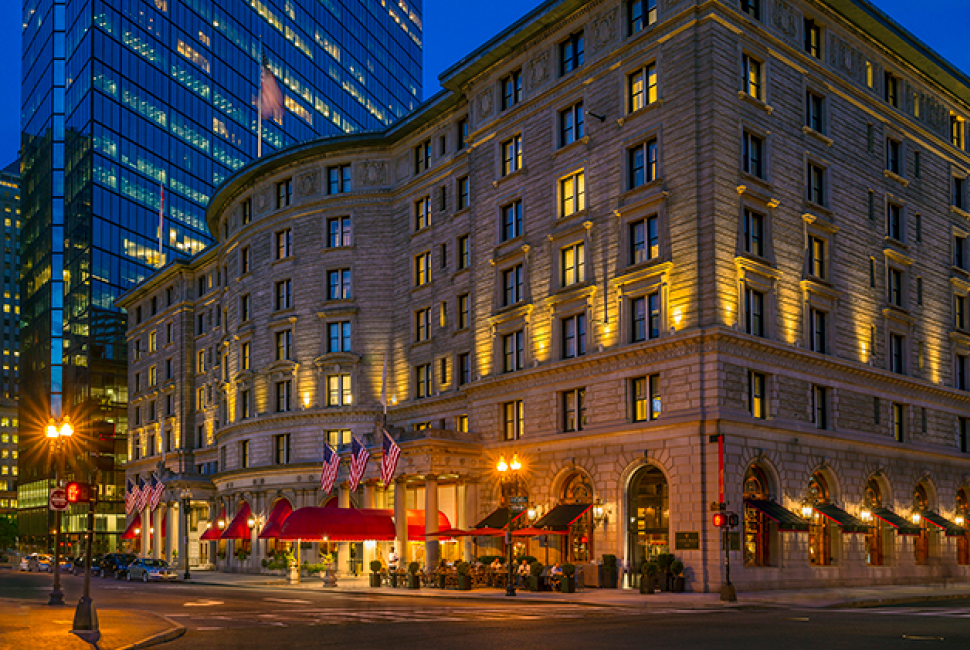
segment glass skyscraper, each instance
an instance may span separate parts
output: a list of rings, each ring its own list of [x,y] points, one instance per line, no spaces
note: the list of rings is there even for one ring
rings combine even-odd
[[[154,271],[165,260],[195,254],[211,242],[203,212],[215,185],[256,156],[258,79],[263,55],[283,91],[285,111],[281,120],[262,122],[263,153],[320,136],[386,127],[421,101],[422,33],[421,0],[23,0],[22,198],[22,343],[20,419],[20,531],[30,544],[47,543],[46,488],[51,466],[43,431],[50,417],[70,416],[78,433],[64,455],[68,473],[85,480],[98,456],[105,491],[99,530],[110,533],[123,523],[122,490],[125,447],[127,390],[123,316],[113,300]],[[159,228],[160,188],[165,187],[165,227]]]

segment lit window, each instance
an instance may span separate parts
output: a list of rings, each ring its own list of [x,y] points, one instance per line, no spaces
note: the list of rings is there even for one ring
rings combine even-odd
[[[567,217],[578,212],[585,210],[585,177],[583,171],[579,171],[560,180],[560,217]]]

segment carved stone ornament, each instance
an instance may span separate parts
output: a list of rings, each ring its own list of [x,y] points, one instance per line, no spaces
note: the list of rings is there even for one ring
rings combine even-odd
[[[772,15],[772,23],[776,29],[790,39],[795,37],[797,33],[796,21],[794,13],[792,9],[788,4],[782,0],[775,0]]]
[[[542,51],[530,62],[530,87],[537,87],[544,83],[549,78],[549,51]]]
[[[619,10],[615,7],[610,11],[606,12],[600,16],[596,18],[593,24],[593,33],[594,37],[593,41],[594,49],[598,51],[602,49],[612,42],[614,38],[616,30],[616,17]]]
[[[267,209],[269,205],[270,195],[270,189],[264,189],[256,194],[256,198],[255,202],[257,211],[263,211]]]
[[[387,166],[385,162],[381,161],[369,161],[363,163],[362,168],[360,182],[361,185],[378,185],[386,183],[387,177]]]
[[[479,112],[480,116],[484,118],[490,116],[492,113],[494,104],[493,93],[493,89],[487,88],[479,95],[478,100]]]
[[[310,196],[316,193],[319,186],[319,171],[313,171],[300,174],[297,178],[296,186],[299,194],[303,196]]]

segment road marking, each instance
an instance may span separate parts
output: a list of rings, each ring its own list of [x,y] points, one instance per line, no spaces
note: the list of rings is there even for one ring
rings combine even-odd
[[[199,601],[192,601],[184,603],[183,606],[188,607],[199,607],[219,605],[223,605],[225,603],[223,601],[211,600],[201,600]]]
[[[901,636],[903,639],[914,640],[935,640],[942,641],[945,639],[939,636],[917,635],[907,635],[905,634]]]
[[[198,631],[213,631],[225,629],[226,628],[218,627],[213,627],[209,626],[211,627],[196,627],[195,629]]]
[[[792,617],[794,618],[789,618],[786,620],[804,622],[808,622],[811,620],[807,617]]]
[[[296,599],[290,599],[268,598],[263,599],[268,602],[286,603],[297,604],[312,604],[311,601]]]

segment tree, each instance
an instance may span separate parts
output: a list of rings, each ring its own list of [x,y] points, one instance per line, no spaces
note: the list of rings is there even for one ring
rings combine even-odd
[[[0,515],[0,550],[14,547],[18,534],[16,515]]]

